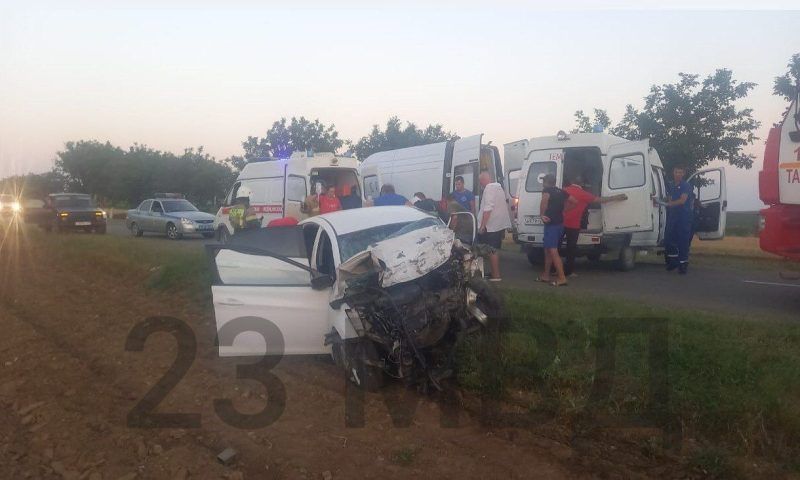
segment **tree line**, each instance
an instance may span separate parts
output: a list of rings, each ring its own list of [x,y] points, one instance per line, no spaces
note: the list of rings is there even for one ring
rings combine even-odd
[[[24,191],[26,197],[34,198],[61,191],[91,193],[104,206],[131,207],[156,192],[181,192],[200,207],[211,207],[217,199],[223,197],[239,171],[249,162],[265,158],[286,158],[296,151],[338,152],[363,159],[375,152],[458,139],[458,135],[439,124],[432,124],[423,128],[394,116],[388,119],[385,126],[374,125],[369,133],[355,141],[342,139],[334,124],[327,125],[316,119],[312,121],[301,116],[275,121],[263,137],[249,136],[242,142],[242,154],[218,160],[198,148],[186,148],[182,154],[161,151],[137,144],[126,149],[92,140],[69,141],[56,155],[53,169],[47,173],[10,177],[0,181],[0,191]],[[614,125],[605,109],[594,108],[592,118],[581,110],[575,112],[576,123],[572,133],[604,131],[632,140],[648,138],[667,168],[679,163],[686,164],[691,171],[698,170],[713,160],[722,160],[737,168],[751,168],[755,157],[744,150],[758,139],[755,134],[761,124],[753,116],[753,109],[742,105],[756,84],[736,80],[729,69],[720,69],[701,79],[700,75],[680,73],[676,82],[651,87],[641,107],[627,106],[621,119]],[[785,74],[774,79],[773,93],[788,100],[795,97],[800,89],[800,53],[792,56]]]

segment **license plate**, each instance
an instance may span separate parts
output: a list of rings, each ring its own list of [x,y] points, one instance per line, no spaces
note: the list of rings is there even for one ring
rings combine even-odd
[[[199,225],[198,228],[198,230],[211,230],[213,227],[213,225]]]
[[[543,224],[542,220],[540,216],[529,215],[525,215],[527,216],[524,216],[524,224],[527,225],[541,225]]]
[[[90,226],[91,224],[91,222],[83,221],[79,222],[75,222],[74,226]]]

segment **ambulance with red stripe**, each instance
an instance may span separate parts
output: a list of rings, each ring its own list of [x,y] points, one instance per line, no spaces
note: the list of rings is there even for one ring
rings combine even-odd
[[[768,207],[760,211],[760,246],[762,250],[794,260],[800,261],[800,90],[797,97],[792,103],[781,124],[770,129],[766,145],[762,169],[759,173],[759,193],[761,199]]]
[[[308,217],[308,213],[304,207],[304,202],[309,195],[315,193],[318,184],[336,187],[338,196],[350,195],[353,185],[359,185],[358,162],[356,158],[336,155],[329,152],[295,152],[289,159],[266,159],[258,161],[252,161],[243,168],[216,215],[214,224],[217,240],[224,242],[235,233],[229,219],[230,209],[235,203],[239,189],[245,185],[250,192],[250,204],[258,216],[262,227],[266,227],[269,222],[277,218],[290,217],[300,220]]]

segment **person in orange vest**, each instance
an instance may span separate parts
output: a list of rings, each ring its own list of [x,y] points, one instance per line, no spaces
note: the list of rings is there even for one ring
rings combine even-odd
[[[329,186],[327,189],[325,194],[319,196],[319,206],[320,214],[323,214],[338,211],[342,209],[342,207],[339,199],[336,195],[336,186]]]

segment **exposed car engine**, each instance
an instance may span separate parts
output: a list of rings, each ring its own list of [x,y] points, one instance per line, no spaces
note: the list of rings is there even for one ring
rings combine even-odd
[[[482,277],[483,261],[477,247],[468,247],[453,239],[450,231],[445,228],[422,229],[409,235],[413,248],[387,249],[396,258],[403,258],[404,265],[416,259],[408,253],[413,250],[427,256],[441,245],[449,246],[449,252],[444,252],[443,262],[426,262],[427,269],[419,277],[387,286],[385,273],[391,266],[376,252],[354,263],[371,264],[376,268],[361,269],[360,273],[345,279],[344,293],[340,300],[348,309],[348,317],[361,337],[343,342],[337,338],[328,339],[334,346],[334,358],[346,368],[354,382],[368,389],[380,386],[380,378],[383,374],[414,384],[442,389],[441,381],[454,373],[453,363],[457,342],[462,336],[479,331],[486,326],[499,309],[497,300]]]

